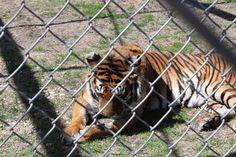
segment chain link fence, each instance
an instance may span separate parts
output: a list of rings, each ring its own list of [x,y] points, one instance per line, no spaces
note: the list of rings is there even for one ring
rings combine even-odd
[[[135,126],[125,131],[121,130],[109,137],[80,144],[77,138],[70,147],[62,144],[59,138],[62,133],[66,123],[70,120],[72,107],[84,86],[90,80],[85,77],[89,72],[89,67],[85,61],[86,56],[89,52],[94,51],[106,57],[105,51],[111,52],[118,45],[125,43],[136,43],[144,49],[143,55],[150,51],[169,51],[176,52],[174,58],[170,59],[165,71],[172,66],[172,62],[180,53],[205,53],[206,59],[201,67],[208,63],[207,56],[217,49],[234,64],[234,56],[230,51],[234,52],[236,47],[236,23],[236,5],[234,0],[194,1],[195,0],[179,1],[174,5],[160,0],[146,0],[122,1],[110,0],[92,1],[68,0],[22,1],[14,0],[10,2],[1,0],[0,7],[0,50],[1,54],[0,89],[0,156],[236,156],[236,132],[229,122],[223,120],[221,124],[216,130],[205,132],[198,131],[196,122],[203,109],[170,108],[165,110],[150,112],[141,117],[137,116],[134,109],[133,115],[130,119],[137,118],[138,122]],[[193,12],[200,22],[196,27],[196,21],[188,18],[185,22],[176,7],[177,4],[181,4],[180,10],[190,9],[189,14]],[[213,31],[214,35],[209,34],[204,26]],[[92,124],[96,122],[98,118],[94,118]],[[222,80],[227,73],[220,76]],[[160,75],[155,82],[162,76]],[[182,96],[176,99],[171,104]]]

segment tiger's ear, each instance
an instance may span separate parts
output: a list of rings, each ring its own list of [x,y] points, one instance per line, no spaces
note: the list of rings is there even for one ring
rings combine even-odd
[[[93,52],[89,54],[86,59],[87,63],[92,67],[96,66],[101,59],[100,55],[95,53],[96,52]]]
[[[134,53],[132,54],[136,56],[137,55],[141,55],[143,53],[143,49],[139,46],[136,44],[128,44],[124,46],[128,47],[126,48],[130,48],[128,49]]]

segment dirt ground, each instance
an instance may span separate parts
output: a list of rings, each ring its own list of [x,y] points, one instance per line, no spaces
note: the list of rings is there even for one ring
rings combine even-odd
[[[104,55],[106,50],[110,47],[109,41],[114,41],[114,46],[123,43],[135,43],[146,49],[150,42],[149,38],[156,34],[166,21],[170,20],[160,33],[153,38],[153,45],[149,51],[157,51],[155,50],[178,52],[187,40],[186,36],[193,28],[175,12],[171,21],[167,12],[157,1],[152,0],[130,20],[126,17],[135,13],[146,1],[140,0],[117,0],[118,7],[113,1],[94,19],[92,18],[104,5],[108,1],[104,0],[95,1],[91,0],[73,0],[57,15],[62,7],[67,3],[63,0],[31,0],[24,3],[17,0],[0,0],[0,26],[7,25],[4,31],[4,37],[0,38],[0,153],[0,157],[11,156],[30,156],[36,152],[35,156],[64,156],[73,149],[60,145],[59,138],[60,131],[67,123],[71,116],[72,99],[80,93],[79,88],[84,82],[86,75],[89,71],[84,61],[88,53],[95,52]],[[170,152],[169,146],[177,141],[182,135],[188,129],[183,139],[172,149],[172,156],[194,156],[205,147],[210,146],[213,150],[206,148],[200,156],[213,156],[222,155],[232,148],[232,156],[236,155],[236,133],[228,125],[224,125],[209,141],[203,141],[215,131],[196,134],[193,130],[189,129],[185,122],[177,115],[173,114],[156,129],[156,133],[169,144],[164,143],[155,135],[148,140],[146,146],[138,152],[137,156],[164,156]],[[220,37],[225,29],[225,41],[231,49],[235,52],[236,36],[236,2],[232,0],[221,0],[216,3],[213,8],[209,10],[209,17],[203,22]],[[109,152],[107,156],[132,156],[131,152],[139,149],[152,133],[145,127],[135,128],[127,133],[120,135],[118,140]],[[80,145],[80,150],[91,152],[89,156],[100,156],[113,142],[112,137],[102,140],[96,140],[89,143]],[[190,34],[192,42],[198,46],[198,48],[190,42],[184,49],[184,53],[197,53],[201,50],[207,52],[212,48],[198,33],[194,32]],[[188,7],[197,14],[200,19],[205,15],[201,7],[209,7],[214,1],[208,0],[201,0],[201,6],[189,2]],[[178,114],[189,121],[198,110],[194,109],[185,109]],[[154,115],[145,117],[151,124],[155,124],[161,117]],[[116,41],[117,36],[126,28],[131,20],[135,21]],[[51,123],[58,115],[62,115],[58,121]],[[194,121],[191,125],[194,130],[197,126]],[[16,70],[23,63],[25,64],[20,69]],[[59,149],[63,150],[63,153],[59,153]]]

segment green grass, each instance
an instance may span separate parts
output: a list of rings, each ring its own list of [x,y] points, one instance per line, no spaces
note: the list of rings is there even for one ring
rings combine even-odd
[[[34,47],[32,51],[39,52],[44,52],[45,50],[43,47],[39,46],[35,47]]]
[[[156,23],[157,19],[158,18],[151,14],[146,14],[142,16],[141,16],[138,21],[137,24],[139,27],[147,27],[149,25],[154,25]]]
[[[167,51],[175,53],[179,51],[184,45],[186,41],[187,40],[183,37],[185,36],[176,36],[165,34],[160,34],[155,37],[155,42],[158,47],[161,51]],[[193,51],[193,46],[190,42],[183,50],[182,53],[189,53]],[[169,41],[171,42],[167,45],[166,42],[170,42]],[[174,39],[175,38],[177,39]]]
[[[72,89],[78,88],[81,83],[83,83],[83,80],[85,80],[85,76],[87,75],[88,71],[86,68],[81,69],[80,67],[80,69],[70,70],[66,71],[68,70],[64,70],[58,71],[55,75],[55,79],[63,85],[65,85],[65,87]]]
[[[130,13],[133,13],[135,10],[135,6],[131,3],[132,4],[127,7],[127,11]]]
[[[18,153],[17,152],[17,156],[25,157],[30,156],[31,156],[33,152],[32,149],[33,148],[28,147],[26,148],[25,148],[21,151]],[[36,156],[37,156],[37,155],[36,154]]]
[[[140,156],[141,154],[145,154],[146,151],[147,155],[145,156],[151,156],[153,157],[158,156],[163,156],[169,152],[168,145],[167,145],[162,141],[156,137],[154,135],[147,144],[137,155]],[[149,136],[147,135],[143,137],[144,140],[148,138]]]
[[[166,138],[168,138],[164,140],[170,139],[169,144],[173,144],[184,132],[187,128],[182,119],[178,115],[172,114],[165,119],[161,124],[161,125],[156,128],[156,131]],[[137,124],[136,127],[133,127],[127,131],[121,134],[118,138],[129,147],[131,148],[131,151],[135,151],[147,140],[151,133],[147,128],[139,132],[140,128],[144,128],[139,124]],[[200,140],[200,138],[195,134],[189,134],[187,133],[184,137],[178,144],[173,147],[172,155],[177,154],[181,156],[185,153],[193,156],[197,154],[204,146]],[[152,136],[145,146],[137,153],[137,156],[148,156],[152,157],[159,156],[166,156],[169,152],[169,145],[165,144],[165,143],[155,136]],[[98,156],[102,154],[113,141],[112,137],[107,137],[107,138],[91,141],[81,145],[92,153],[93,155]],[[116,156],[130,156],[131,152],[126,148],[118,142],[112,148],[109,152],[107,156],[111,157]],[[224,145],[225,141],[216,137],[211,138],[207,144],[214,149],[224,153],[228,150],[230,146]],[[193,115],[188,112],[189,109],[185,108],[182,110],[176,112],[186,119],[187,119]],[[200,155],[202,157],[208,157],[216,154],[206,148]],[[235,136],[233,133],[230,137],[227,137],[231,142],[228,144],[232,146],[235,142]],[[147,115],[153,118],[162,117],[163,112],[159,114],[161,115],[155,117],[151,114]],[[188,148],[184,149],[185,152],[182,151],[185,144]],[[144,118],[146,122],[151,123],[145,118]],[[190,109],[192,112],[197,109]]]
[[[56,60],[55,58],[55,63],[56,65],[60,63],[67,57],[68,53],[69,52],[60,52],[57,56]],[[71,55],[67,58],[67,61],[77,61],[77,58],[75,56]],[[83,53],[82,54],[80,53],[79,52],[80,56],[78,57],[81,57]]]
[[[142,124],[138,124],[134,127],[133,127],[127,131],[123,132],[118,138],[124,143],[130,147],[132,151],[136,151],[148,138],[151,134],[151,132]],[[178,116],[173,114],[170,114],[172,115],[161,123],[161,125],[156,128],[156,132],[157,131],[163,134],[167,137],[175,139],[175,140],[182,135],[183,131],[186,128],[181,129],[174,126],[179,124],[174,124],[175,122],[182,123],[182,119]],[[146,156],[165,156],[169,151],[168,147],[165,143],[155,136],[152,136],[151,138],[143,148],[138,152],[137,156],[143,155]],[[102,154],[106,149],[112,142],[112,137],[108,137],[103,139],[98,140],[90,141],[84,144],[82,144],[83,147],[89,149],[87,150],[92,151],[95,156]],[[114,147],[109,151],[108,156],[112,156],[110,157],[117,156],[132,156],[130,155],[131,151],[126,148],[118,142],[117,142]],[[147,114],[148,117],[144,118],[146,122],[154,124],[157,120],[153,121],[153,118],[161,117],[162,116],[164,112],[160,112],[160,115],[159,115],[155,113]],[[183,112],[179,112],[180,115],[184,117],[186,114],[184,110]],[[176,152],[179,150],[175,150]]]
[[[11,102],[13,103],[9,104],[6,101],[6,100],[1,99],[0,102],[0,118],[4,120],[8,120],[15,119],[18,114],[23,113],[25,110],[21,107],[23,106],[11,105],[14,104],[18,104],[17,101],[19,99],[18,96],[12,94],[12,97],[11,97],[13,101]]]
[[[75,7],[77,8],[83,13],[90,18],[94,17],[104,5],[103,3],[91,2],[77,2],[76,4],[75,2]],[[107,9],[111,10],[109,4],[108,7],[103,10],[98,16],[98,18],[102,18],[107,17],[115,19],[125,18],[125,15],[124,14],[120,14],[115,12],[113,13],[114,12],[109,13]],[[75,13],[74,15],[79,15],[79,13]]]
[[[99,50],[103,50],[104,52],[104,53],[101,54],[104,55],[105,55],[105,52],[109,47],[109,42],[104,39],[101,39],[100,38],[99,43],[97,47]]]
[[[119,136],[119,140],[117,140],[115,144],[108,153],[107,156],[112,157],[119,156],[124,157],[131,156],[131,151],[132,150],[133,152],[142,145],[145,141],[150,135],[150,132],[143,132],[137,137],[140,139],[131,139],[134,137],[130,136],[124,135]],[[168,152],[168,148],[166,144],[165,144],[160,140],[154,136],[153,136],[144,148],[140,150],[137,154],[138,156],[143,153],[148,155],[149,156],[160,156],[165,154]],[[113,141],[112,137],[108,137],[103,139],[91,141],[81,145],[81,146],[85,148],[91,152],[96,156],[98,156],[102,154],[109,147]],[[129,148],[126,148],[124,145],[119,142],[120,141],[128,146]]]
[[[77,58],[71,55],[63,66],[54,74],[53,78],[70,90],[75,91],[85,79],[88,69],[84,68],[82,64],[78,62]],[[94,22],[94,27],[100,31],[105,31],[106,35],[112,40],[127,26],[128,22],[126,16],[111,3],[108,7],[111,11],[111,15],[105,8]],[[155,44],[163,51],[167,51],[176,52],[180,50],[186,41],[185,34],[173,25],[168,24],[161,33],[154,38]],[[168,143],[173,144],[183,133],[186,128],[184,122],[179,116],[172,114],[158,126],[155,130],[162,135],[165,136]],[[37,45],[32,51],[36,54],[34,58],[47,68],[45,69],[53,70],[67,56],[68,52],[61,50],[56,53],[46,44],[41,46]],[[81,44],[76,44],[74,53],[84,60],[89,52],[95,52],[103,56],[109,46],[108,42],[95,33],[87,33],[85,37],[89,36],[90,40],[80,47]],[[135,127],[119,135],[118,138],[130,147],[134,151],[142,145],[152,132],[147,128],[138,123]],[[8,103],[3,102],[7,100],[0,99],[0,119],[11,121],[25,112],[25,108],[19,104],[18,98],[9,94],[7,101],[12,101]],[[164,19],[161,16],[162,13],[143,13],[137,15],[134,19],[136,24],[143,29],[149,35],[155,32],[162,25],[158,23]],[[48,87],[45,95],[50,101],[58,114],[66,107],[71,100],[70,95],[60,95],[62,90],[57,90],[61,87],[54,83],[50,83]],[[148,156],[152,157],[161,156],[165,156],[169,152],[168,145],[163,142],[158,138],[153,136],[144,148],[136,156]],[[35,10],[40,15],[55,16],[66,0],[47,0],[41,2],[37,6]],[[80,145],[94,154],[92,155],[99,156],[109,147],[113,140],[112,136],[88,142]],[[203,147],[197,135],[185,135],[182,141],[173,148],[176,153],[181,155],[184,145],[189,144],[194,155]],[[86,15],[91,18],[105,5],[101,2],[89,2],[71,1],[78,9]],[[135,27],[131,26],[121,37],[131,42],[136,38],[135,42],[139,42],[145,46],[143,36],[139,36],[139,32]],[[130,151],[117,141],[113,148],[109,152],[106,156],[113,157],[119,156],[123,157],[130,156]],[[47,72],[42,71],[36,64],[30,63],[29,65],[33,72],[41,87],[48,81]],[[228,137],[227,144],[216,137],[209,140],[209,145],[223,150],[223,145],[232,146],[236,140],[235,133]],[[68,21],[68,19],[77,18],[79,13],[68,6],[62,13],[63,16],[58,16],[58,21]],[[9,52],[0,55],[6,55],[6,60],[7,64],[11,60],[9,73],[13,72],[19,65],[19,59],[9,51]],[[69,28],[78,30],[78,33],[67,33],[72,36],[61,37],[68,42],[72,37],[75,38],[84,30],[77,25]],[[31,156],[32,152],[31,147],[18,151],[18,156]],[[193,116],[189,114],[189,109],[181,109],[178,113],[187,120]],[[137,8],[136,4],[132,3],[124,7],[131,15]],[[158,112],[150,116],[151,121],[157,121],[163,116],[163,112]],[[195,42],[200,43],[201,37],[196,34],[192,34],[191,36]],[[190,44],[182,51],[189,53],[193,51],[194,47]],[[213,154],[207,149],[200,155],[206,157]],[[67,23],[61,25],[59,24],[52,27],[61,27],[67,29]],[[116,23],[117,33],[114,28],[111,23],[113,19]],[[28,135],[30,141],[35,141],[33,135]],[[52,52],[47,55],[44,55],[45,50]],[[28,39],[35,38],[32,32]],[[4,130],[5,125],[0,125],[0,130]],[[13,147],[22,142],[15,140],[16,143]],[[226,2],[236,2],[235,0],[226,0]],[[70,111],[68,111],[66,116],[70,117]],[[109,27],[106,27],[106,22],[110,23]],[[95,41],[93,38],[102,38]],[[57,45],[53,45],[53,48],[58,48]],[[54,31],[60,36],[60,32]],[[191,147],[192,143],[198,143]],[[16,156],[13,153],[8,156]],[[83,22],[79,23],[83,27]],[[55,154],[55,156],[60,156],[60,154]],[[21,86],[28,87],[29,85]],[[12,147],[12,150],[17,149]],[[42,54],[42,56],[37,54]]]
[[[112,142],[112,138],[108,137],[108,138],[101,140],[96,140],[89,142],[86,143],[81,145],[82,146],[87,149],[91,150],[92,155],[93,154],[97,154],[101,153],[107,148],[107,144]]]
[[[95,3],[89,2],[78,2],[74,4],[76,5],[75,6],[80,10],[86,15],[91,18],[92,17],[96,15],[97,13],[104,5],[103,3],[99,3],[93,2]],[[103,17],[108,15],[108,11],[107,13],[106,8],[99,16],[99,17]]]

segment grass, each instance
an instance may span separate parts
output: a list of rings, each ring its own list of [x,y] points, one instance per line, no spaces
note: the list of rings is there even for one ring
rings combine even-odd
[[[27,157],[25,156],[30,156],[33,152],[31,148],[27,148],[23,149],[20,153],[19,151],[19,154],[17,154],[18,156]],[[14,154],[13,155],[14,157]]]
[[[91,18],[92,17],[96,15],[96,14],[104,5],[103,3],[99,3],[95,2],[94,3],[90,2],[77,2],[76,4],[75,2],[75,6],[80,10],[87,16]],[[102,11],[100,15],[97,17],[103,17],[108,15],[108,13],[105,9],[104,11]]]
[[[150,135],[150,132],[144,132],[138,136],[140,140],[134,139],[133,138],[136,138],[132,136],[123,135],[119,136],[119,140],[115,142],[117,143],[111,149],[107,155],[107,156],[111,157],[120,156],[122,157],[131,156],[131,149],[133,153],[137,150],[135,148],[141,147],[141,146]],[[145,154],[149,156],[160,156],[166,154],[168,151],[168,147],[162,141],[155,137],[152,137],[151,139],[144,148],[139,151],[137,155],[141,154]],[[100,140],[96,140],[80,145],[83,147],[87,149],[91,152],[96,156],[98,156],[102,154],[109,147],[113,141],[112,137],[107,137],[107,138]],[[126,148],[122,143],[123,143],[129,147],[130,148]]]
[[[137,24],[138,26],[142,28],[143,27],[147,27],[149,25],[155,25],[155,24],[158,20],[158,18],[151,14],[146,14],[144,15],[139,17]]]
[[[181,137],[183,133],[187,128],[183,121],[182,117],[187,120],[192,116],[192,112],[197,110],[195,109],[189,109],[185,108],[177,111],[180,116],[175,114],[172,114],[165,120],[155,129],[158,134],[168,142],[168,144],[165,143],[156,136],[152,136],[150,140],[146,144],[137,154],[137,156],[165,156],[169,153],[168,147]],[[132,156],[131,153],[137,150],[149,137],[151,133],[148,129],[141,124],[137,124],[136,127],[133,127],[118,137],[120,141],[126,144],[130,148],[128,149],[118,142],[112,148],[109,152],[107,156],[111,157],[116,156]],[[184,137],[178,144],[173,147],[172,155],[177,154],[180,156],[194,156],[202,149],[204,145],[196,134],[190,131],[184,136]],[[98,156],[102,154],[111,144],[113,140],[113,137],[108,137],[101,140],[88,141],[87,143],[80,145],[84,148],[93,153],[93,155]],[[211,138],[207,144],[214,149],[221,152],[221,153],[225,153],[229,148],[224,145],[225,141],[216,137]],[[149,118],[156,118],[160,117],[165,113],[160,113],[160,115],[156,117],[156,113],[147,114],[144,120],[150,124]],[[215,155],[212,151],[206,148],[200,155],[202,157],[207,157]],[[231,147],[235,142],[235,135],[231,133],[230,137],[228,137],[231,142]],[[209,132],[205,132],[204,134],[209,134]],[[222,150],[218,147],[222,147],[223,146]],[[186,145],[185,149],[182,148]],[[135,130],[135,132],[131,132]]]
[[[104,39],[100,39],[99,42],[98,47],[97,45],[97,49],[103,50],[104,49],[105,50],[109,48],[109,42]],[[104,53],[101,54],[104,55]]]
[[[187,40],[183,37],[185,36],[177,36],[177,37],[172,35],[164,34],[160,34],[155,37],[155,42],[158,47],[161,51],[167,51],[176,53],[177,52],[183,47],[186,41]],[[189,43],[183,50],[182,52],[185,53],[189,53],[193,52],[193,45]],[[167,45],[166,42],[168,41],[172,42]],[[176,37],[175,38],[175,39],[172,38]]]
[[[17,116],[23,112],[24,112],[24,108],[23,110],[22,106],[13,105],[11,104],[16,104],[18,103],[18,99],[19,99],[17,95],[16,94],[15,92],[14,94],[10,95],[12,96],[11,99],[12,97],[11,103],[10,103],[3,99],[0,99],[0,119],[7,120],[12,120],[16,118]]]
[[[176,141],[183,133],[187,128],[182,118],[174,114],[170,114],[155,130],[168,144],[165,143],[154,135],[141,150],[137,154],[137,156],[165,156],[171,151],[167,148]],[[67,50],[62,50],[58,47],[60,43],[51,45],[47,43],[58,39],[47,36],[49,40],[45,42],[43,37],[40,45],[36,45],[31,54],[35,60],[39,61],[49,71],[44,71],[33,62],[28,63],[36,79],[39,83],[41,88],[49,80],[48,75],[68,54]],[[136,126],[118,136],[119,139],[106,156],[112,157],[119,156],[123,157],[130,156],[132,151],[136,151],[147,139],[151,134],[150,129],[138,122]],[[72,93],[78,89],[85,79],[88,69],[72,55],[68,59],[65,63],[52,77]],[[126,17],[112,2],[108,7],[111,11],[111,15],[107,9],[103,10],[96,20],[93,22],[93,26],[105,34],[112,40],[126,27],[129,21]],[[71,22],[68,28],[67,23],[59,24],[72,19],[78,19],[79,13],[74,11],[71,7],[67,7],[58,18],[58,24],[51,27],[51,31],[55,33],[59,37],[69,41],[69,36],[75,38],[84,31],[84,26],[87,22]],[[176,52],[180,50],[186,41],[185,34],[172,24],[168,24],[159,35],[154,38],[154,43],[163,51],[169,51]],[[0,119],[6,120],[14,123],[17,118],[25,112],[25,109],[14,91],[1,93],[0,106]],[[109,47],[109,43],[91,30],[90,31],[84,36],[89,38],[82,41],[73,48],[75,54],[82,59],[85,60],[88,53],[95,52],[103,56]],[[47,88],[43,92],[55,109],[59,115],[67,106],[71,100],[70,95],[55,83],[51,82]],[[155,33],[165,19],[162,16],[162,12],[150,13],[146,9],[146,13],[138,14],[134,18],[135,23],[145,31],[149,35]],[[203,146],[197,135],[192,132],[188,132],[186,136],[173,148],[173,152],[181,156],[195,155]],[[46,22],[60,10],[66,0],[48,0],[38,3],[33,10],[30,5],[28,6],[40,16],[42,15],[46,16],[45,20]],[[92,141],[79,145],[91,152],[94,156],[98,156],[105,152],[114,140],[111,136],[106,138]],[[221,151],[226,150],[236,142],[234,133],[229,134],[223,133],[217,135],[209,141],[209,145]],[[101,2],[82,1],[71,1],[78,9],[86,15],[91,18],[105,5]],[[12,140],[3,151],[7,156],[32,156],[31,146],[18,150],[18,146],[24,146],[20,140]],[[123,39],[133,43],[139,43],[141,47],[145,47],[146,39],[139,35],[140,32],[132,25],[122,36]],[[164,110],[142,117],[152,126],[163,116]],[[20,64],[16,56],[13,56],[9,50],[9,53],[5,53],[6,57],[6,63],[9,64],[9,60],[13,60],[9,72],[12,73]],[[25,119],[23,119],[19,126],[28,131],[23,136],[29,137],[30,141],[37,143],[38,141],[30,131],[38,132],[25,124]],[[35,41],[34,37],[35,33],[29,33],[31,36],[22,36],[22,39],[19,34],[14,34],[19,42],[19,44],[30,45],[31,40]],[[187,109],[185,108],[177,111],[184,119],[189,120],[193,116],[191,111],[197,111],[194,109]],[[69,33],[64,36],[55,30],[58,26],[65,28],[59,30],[76,29],[75,33]],[[124,7],[131,14],[140,7],[135,2]],[[193,51],[195,47],[190,44],[182,51],[189,53]],[[5,125],[1,123],[0,128],[0,134],[8,132]],[[207,149],[200,155],[206,157],[212,155],[211,151]],[[191,37],[196,43],[202,38],[194,33]],[[62,119],[69,120],[71,115],[71,108]],[[31,85],[23,83],[25,78],[22,79],[20,90]],[[222,139],[223,135],[227,135],[227,141]],[[124,147],[119,140],[127,145],[129,148]],[[199,133],[205,137],[209,133]],[[227,0],[227,2],[235,2],[235,0]],[[14,26],[18,29],[16,20]],[[228,128],[222,128],[226,133]],[[23,68],[18,77],[24,72]],[[124,1],[119,3],[122,6]],[[223,23],[223,19],[221,19],[220,23]],[[111,23],[113,19],[115,24]],[[59,153],[54,156],[60,156]],[[114,31],[116,26],[117,32]],[[156,8],[159,10],[164,8]],[[27,39],[27,43],[23,42]],[[43,106],[45,102],[41,102]],[[35,31],[33,29],[28,31]]]
[[[32,51],[39,52],[44,52],[45,50],[43,47],[39,46],[35,47],[34,47]]]
[[[131,156],[130,151],[136,151],[148,138],[151,134],[151,133],[142,123],[136,125],[136,127],[132,127],[129,131],[125,131],[119,138],[122,142],[126,144],[131,150],[130,150],[126,148],[121,144],[120,143],[115,145],[111,150],[108,155],[109,156]],[[184,121],[178,116],[174,114],[169,115],[165,121],[159,126],[155,129],[158,133],[162,134],[162,136],[168,138],[173,139],[177,139],[182,135],[183,131],[186,127],[180,127],[176,128],[176,124],[173,123],[177,122],[181,124]],[[137,156],[143,155],[144,156],[164,156],[169,152],[168,145],[155,136],[152,136],[151,138],[143,148],[138,152]],[[101,140],[98,140],[90,141],[86,143],[81,145],[83,147],[89,150],[90,151],[92,151],[95,156],[102,154],[106,149],[112,142],[113,141],[112,137],[108,137]],[[153,118],[157,118],[161,117],[164,113],[162,111],[158,117],[155,111],[153,113],[146,115],[145,121],[153,125],[157,122],[157,119],[153,121]],[[179,112],[179,114],[183,117],[187,117],[185,108],[184,110]],[[178,151],[182,149],[180,147],[176,148],[175,152],[180,152]],[[131,132],[134,131],[135,133]],[[173,140],[171,143],[174,142]]]
[[[74,4],[76,8],[77,8],[83,13],[90,18],[94,17],[102,8],[104,5],[103,3],[91,2],[78,2]],[[103,10],[98,16],[98,18],[102,18],[107,17],[118,19],[120,18],[124,18],[126,17],[122,14],[116,13],[117,12],[113,13],[113,12],[110,14],[107,9],[108,8],[110,9],[111,6],[109,4],[108,7]]]
[[[131,5],[128,6],[127,10],[131,15],[135,10],[135,6],[131,4]]]

